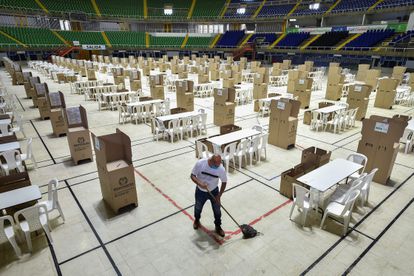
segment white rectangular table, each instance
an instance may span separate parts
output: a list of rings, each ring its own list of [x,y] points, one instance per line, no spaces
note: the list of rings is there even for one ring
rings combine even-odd
[[[336,159],[302,176],[297,179],[298,182],[305,184],[314,189],[320,192],[324,192],[344,179],[345,179],[364,167],[359,164],[343,159]]]
[[[190,112],[185,112],[181,113],[173,114],[162,116],[156,117],[157,120],[161,122],[164,122],[176,119],[180,119],[189,117],[198,115],[199,113],[196,111],[192,111]]]
[[[20,149],[20,145],[19,142],[15,141],[17,142],[12,142],[0,144],[0,153],[3,152],[7,151]]]
[[[414,132],[414,119],[411,119],[408,123],[407,127],[406,128],[406,129]]]
[[[284,97],[285,96],[281,95],[279,96],[271,97],[259,99],[259,102],[271,102],[273,100],[278,100]]]
[[[133,113],[133,109],[134,107],[143,106],[149,104],[154,105],[156,103],[162,103],[165,101],[160,99],[156,99],[154,100],[144,101],[128,103],[126,104],[127,108],[127,110],[129,113]]]
[[[11,124],[11,119],[1,119],[0,122],[0,124],[8,124],[6,125]]]
[[[41,193],[39,187],[35,185],[30,185],[32,186],[29,186],[17,189],[2,193],[0,193],[0,210],[15,206],[36,200],[38,200],[42,198]]]
[[[209,138],[206,140],[213,144],[221,147],[223,145],[232,143],[246,138],[255,136],[260,134],[261,132],[258,131],[253,129],[244,129],[222,135]]]
[[[336,105],[333,105],[329,106],[314,110],[317,112],[319,112],[323,114],[328,114],[341,110],[346,109],[346,107],[344,106]]]

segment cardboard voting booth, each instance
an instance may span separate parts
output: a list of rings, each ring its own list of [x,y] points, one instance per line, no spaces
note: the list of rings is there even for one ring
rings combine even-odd
[[[47,83],[36,83],[35,86],[35,96],[40,116],[43,120],[50,118],[50,108],[49,103],[47,99],[47,95],[49,92]]]
[[[363,120],[366,116],[369,100],[369,96],[372,90],[372,86],[366,84],[362,85],[358,84],[359,85],[350,85],[347,100],[348,105],[349,103],[349,109],[353,109],[358,108],[355,119],[358,120]]]
[[[293,95],[297,98],[300,103],[300,108],[301,108],[305,109],[309,107],[311,98],[311,95],[313,80],[312,78],[300,78],[295,81]]]
[[[329,100],[336,101],[340,100],[342,96],[342,91],[345,77],[342,73],[341,75],[342,68],[340,67],[330,67],[328,73],[328,79],[325,98]]]
[[[65,108],[64,113],[66,123],[68,128],[67,133],[67,137],[71,155],[73,161],[76,164],[83,160],[89,160],[93,161],[92,149],[91,145],[90,134],[88,127],[87,117],[85,108],[81,106],[75,107],[69,107]]]
[[[159,99],[163,100],[165,99],[164,90],[164,75],[153,75],[155,76],[150,76],[150,89],[151,97],[154,99]]]
[[[34,106],[35,107],[37,108],[37,99],[35,89],[35,85],[36,83],[40,83],[40,78],[38,77],[29,77],[29,82],[27,85],[27,91],[26,88],[26,84],[25,87],[26,93],[29,99],[30,98],[31,98]]]
[[[182,81],[176,81],[176,89],[177,103],[177,107],[185,108],[188,111],[194,111],[194,95],[193,90],[194,82],[189,80],[186,80]]]
[[[375,107],[387,109],[391,109],[395,101],[396,93],[396,89],[399,83],[399,80],[391,78],[384,78],[379,80],[378,85],[376,96],[374,104]]]
[[[217,87],[214,91],[214,124],[218,126],[234,124],[235,114],[235,88],[226,88],[218,89]]]
[[[108,204],[116,214],[120,209],[131,205],[138,206],[138,201],[134,171],[132,160],[131,142],[129,137],[118,129],[116,129],[116,133],[102,136],[97,136],[92,133],[94,148],[96,156],[96,161],[103,200]]]
[[[56,137],[58,137],[62,135],[66,135],[67,131],[67,125],[65,119],[64,120],[63,109],[67,107],[66,106],[64,96],[62,92],[58,91],[59,92],[51,92],[47,94],[50,107],[51,108],[50,113],[50,120],[52,125],[53,133]]]
[[[269,134],[268,143],[285,149],[289,148],[294,147],[296,139],[298,120],[297,118],[299,113],[300,107],[300,102],[295,100],[287,99],[283,98],[279,100],[272,100],[270,106],[269,129]]]
[[[365,170],[366,172],[370,172],[373,168],[378,168],[378,170],[374,177],[374,181],[381,184],[386,184],[390,177],[400,146],[399,141],[402,136],[410,118],[410,117],[397,115],[392,118],[377,116],[372,116],[368,119],[363,120],[362,125],[362,137],[359,142],[357,152],[365,155],[368,159]]]

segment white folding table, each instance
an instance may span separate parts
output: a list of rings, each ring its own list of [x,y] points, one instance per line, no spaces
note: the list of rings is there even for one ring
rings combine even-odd
[[[0,144],[0,153],[3,152],[12,150],[16,150],[20,149],[20,143],[16,141],[14,142],[4,143]]]
[[[363,166],[354,162],[343,159],[336,159],[302,176],[297,179],[297,181],[304,184],[309,186],[311,188],[315,189],[320,192],[324,192],[338,183],[343,180],[350,176],[354,173],[360,170]]]
[[[156,117],[157,120],[163,123],[176,119],[189,118],[187,117],[195,116],[201,114],[197,111],[192,111],[190,112],[186,112],[174,114],[167,115]]]
[[[411,119],[408,123],[407,127],[406,128],[406,129],[414,132],[414,119]]]
[[[209,138],[206,140],[209,142],[220,147],[223,145],[229,144],[246,138],[255,136],[260,134],[262,133],[258,131],[253,129],[244,129],[222,135]]]
[[[142,105],[150,104],[152,105],[156,103],[162,103],[165,101],[160,99],[159,99],[156,99],[147,101],[134,102],[128,103],[126,104],[128,112],[131,113],[132,113],[133,107],[144,106]]]
[[[1,119],[0,122],[0,124],[8,124],[6,125],[11,124],[11,119]]]
[[[0,210],[15,206],[29,202],[41,199],[42,196],[39,187],[35,185],[30,185],[32,186],[29,186],[13,190],[6,192],[0,193]]]
[[[325,115],[327,115],[334,112],[346,109],[346,107],[344,106],[336,105],[333,105],[325,107],[318,109],[314,110]]]

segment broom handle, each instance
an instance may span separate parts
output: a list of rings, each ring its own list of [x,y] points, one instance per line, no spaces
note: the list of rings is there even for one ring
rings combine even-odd
[[[219,203],[213,194],[212,194],[208,188],[207,189],[207,190],[209,194],[220,206],[235,223],[240,229],[242,227],[239,224],[232,216],[225,208],[220,202]]]

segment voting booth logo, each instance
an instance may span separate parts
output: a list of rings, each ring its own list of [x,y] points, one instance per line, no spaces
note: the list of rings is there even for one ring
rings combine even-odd
[[[121,177],[119,180],[119,185],[122,186],[129,184],[128,183],[128,178],[126,177]]]
[[[85,138],[83,137],[79,137],[77,140],[78,144],[84,144],[85,142]]]

